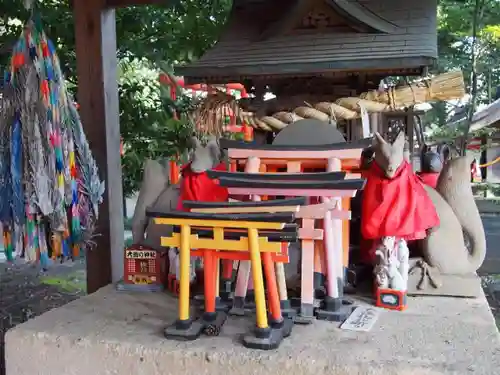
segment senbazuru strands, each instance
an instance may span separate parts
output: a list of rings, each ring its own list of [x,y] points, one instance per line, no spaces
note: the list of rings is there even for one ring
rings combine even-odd
[[[21,256],[28,261],[39,261],[44,268],[49,265],[51,259],[79,256],[80,250],[90,246],[105,185],[99,178],[96,164],[89,147],[76,106],[66,86],[54,44],[45,35],[39,17],[35,14],[27,23],[14,48],[9,69],[5,73],[0,102],[0,221],[3,226],[4,250],[9,261]]]

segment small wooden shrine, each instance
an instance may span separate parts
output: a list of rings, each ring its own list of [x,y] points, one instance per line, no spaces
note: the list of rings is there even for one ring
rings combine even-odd
[[[259,130],[276,132],[285,124],[304,118],[328,119],[327,115],[313,112],[332,112],[334,119],[348,141],[363,139],[358,98],[370,101],[370,92],[383,87],[383,80],[389,77],[424,76],[437,57],[436,2],[432,0],[404,3],[391,0],[363,1],[329,0],[300,0],[288,1],[234,0],[227,27],[216,45],[197,61],[188,65],[177,67],[176,73],[184,76],[185,82],[191,84],[219,84],[240,81],[254,98],[238,101],[243,110],[252,113],[259,118],[266,116],[278,119],[256,123],[257,135]],[[388,97],[385,106],[361,102],[367,108],[372,129],[390,138],[401,129],[409,136],[409,149],[414,150],[414,122],[420,111],[414,111],[412,105],[397,109]],[[271,91],[277,98],[264,102],[263,94]],[[314,108],[307,110],[313,104]]]
[[[394,0],[360,1],[332,0],[270,0],[235,0],[226,29],[217,44],[195,63],[177,69],[177,73],[183,75],[187,83],[212,83],[243,82],[249,92],[264,91],[267,85],[276,96],[291,95],[307,92],[315,95],[340,96],[354,96],[361,92],[377,88],[381,79],[389,76],[422,75],[427,67],[433,64],[437,54],[436,25],[436,0],[426,0],[401,3]]]

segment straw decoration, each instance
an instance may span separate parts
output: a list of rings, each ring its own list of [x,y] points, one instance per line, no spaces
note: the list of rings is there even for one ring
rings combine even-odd
[[[5,83],[0,100],[0,217],[9,260],[13,260],[15,254],[23,255],[27,261],[39,261],[44,268],[50,264],[50,259],[66,258],[79,253],[81,248],[89,248],[98,215],[98,207],[102,200],[104,185],[99,178],[96,164],[86,138],[74,103],[66,87],[54,45],[47,38],[38,22],[29,20],[13,51],[9,70],[5,72]],[[53,239],[54,244],[50,255],[47,241]],[[46,224],[50,226],[50,236],[46,231]]]
[[[193,118],[199,129],[217,136],[222,133],[223,125],[223,119],[220,114],[223,108],[230,107],[241,121],[252,126],[257,129],[276,132],[281,130],[289,124],[303,118],[316,119],[322,121],[334,122],[338,120],[351,120],[360,117],[361,105],[370,113],[374,113],[400,110],[416,104],[437,100],[449,100],[462,98],[465,94],[463,75],[461,71],[454,71],[402,87],[393,87],[386,90],[376,90],[363,93],[358,97],[341,98],[333,102],[322,102],[312,105],[305,103],[289,112],[280,111],[272,115],[258,118],[252,113],[244,112],[237,106],[235,98],[221,92],[210,95],[203,101],[198,109],[194,114]]]
[[[436,76],[429,80],[425,80],[402,87],[394,87],[382,92],[375,90],[361,94],[359,98],[376,102],[388,104],[392,108],[400,108],[436,100],[442,100],[461,99],[465,94],[465,89],[462,71],[453,71]]]
[[[302,117],[297,114],[293,112],[286,112],[283,111],[273,114],[273,118],[274,117],[286,124],[289,124],[303,119],[303,117]]]
[[[236,118],[240,117],[240,110],[234,97],[215,88],[214,88],[212,93],[208,94],[206,98],[202,101],[193,115],[196,128],[200,133],[209,134],[217,136],[221,136],[224,132],[225,122],[225,114],[231,111]]]

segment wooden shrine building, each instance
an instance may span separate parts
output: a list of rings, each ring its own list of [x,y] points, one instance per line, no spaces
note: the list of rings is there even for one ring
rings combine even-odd
[[[333,95],[346,96],[377,88],[381,79],[389,76],[422,75],[427,67],[432,64],[437,56],[436,19],[436,0],[402,2],[392,0],[234,0],[227,27],[217,44],[199,60],[189,65],[177,68],[176,73],[184,76],[186,83],[215,83],[242,82],[249,92],[269,86],[275,95],[306,92],[319,95]]]
[[[433,65],[437,56],[437,4],[435,0],[401,2],[393,0],[234,0],[227,26],[216,45],[194,63],[176,68],[176,73],[184,76],[185,82],[214,84],[236,82],[243,83],[247,91],[256,95],[254,101],[241,103],[246,110],[270,116],[275,112],[288,111],[297,106],[324,101],[333,101],[342,97],[354,97],[365,91],[377,89],[383,79],[389,76],[418,76],[425,75],[429,66]],[[396,112],[371,115],[371,121],[380,132],[386,135],[394,125],[405,126],[413,150],[413,124],[416,113],[411,110],[406,113]],[[360,120],[353,120],[343,129],[348,140],[360,139]],[[262,95],[268,90],[278,97],[263,104]]]
[[[268,89],[287,104],[297,95],[303,103],[304,95],[313,96],[318,100],[327,96],[329,100],[344,96],[354,96],[363,91],[377,88],[381,79],[390,76],[416,76],[424,74],[437,57],[437,0],[415,0],[404,2],[397,0],[234,0],[228,24],[218,43],[197,62],[176,69],[176,73],[185,76],[185,83],[243,83],[249,93],[255,93],[257,103]],[[115,7],[156,3],[167,6],[168,0],[74,0],[78,84],[78,98],[83,124],[102,177],[106,184],[106,190],[98,221],[97,248],[87,255],[88,293],[121,278],[123,267],[123,219],[117,72]]]

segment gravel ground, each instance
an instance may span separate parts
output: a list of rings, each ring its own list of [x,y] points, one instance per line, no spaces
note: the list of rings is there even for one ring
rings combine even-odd
[[[500,246],[498,246],[500,239],[500,205],[491,203],[489,211],[482,207],[482,217],[487,239],[487,248],[486,259],[482,266],[477,272],[481,277],[484,290],[492,311],[497,323],[497,327],[500,327]],[[493,211],[497,208],[497,212]]]
[[[483,288],[485,294],[490,306],[491,310],[496,322],[497,327],[500,329],[500,273],[495,275],[481,276]]]

